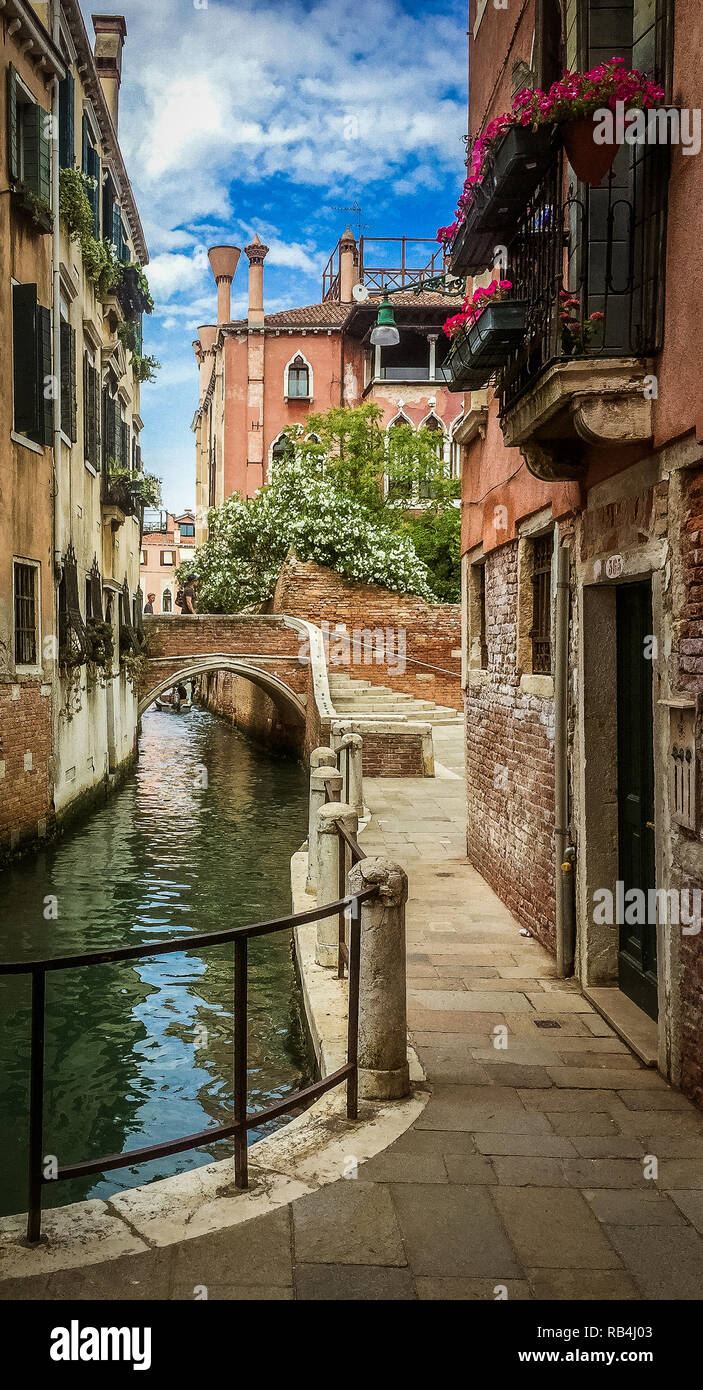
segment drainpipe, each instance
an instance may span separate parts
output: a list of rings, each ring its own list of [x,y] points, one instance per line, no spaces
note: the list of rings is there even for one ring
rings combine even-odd
[[[560,544],[558,526],[555,532],[557,559],[557,581],[555,615],[555,665],[554,688],[555,710],[555,881],[557,968],[561,976],[572,975],[574,962],[573,931],[573,914],[570,928],[568,920],[570,914],[564,912],[565,894],[564,876],[570,880],[573,892],[573,858],[566,860],[568,826],[568,770],[567,747],[568,693],[569,580],[569,551]]]

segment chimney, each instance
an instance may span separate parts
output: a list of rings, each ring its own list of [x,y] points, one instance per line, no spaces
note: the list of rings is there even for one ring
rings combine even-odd
[[[209,382],[215,344],[217,337],[217,326],[202,326],[198,328],[198,340],[194,341],[193,348],[200,368],[199,399],[202,399]]]
[[[358,280],[358,259],[356,242],[351,230],[348,226],[339,244],[340,284],[340,300],[342,304],[352,303],[353,299],[352,289]]]
[[[122,15],[97,14],[92,16],[95,38],[94,54],[97,71],[115,129],[118,130],[119,90],[121,82],[122,54],[127,30],[126,21]]]
[[[248,319],[249,325],[264,325],[263,274],[263,262],[270,249],[262,243],[257,233],[252,242],[245,249],[245,253],[249,261],[249,296]]]
[[[231,317],[231,286],[241,253],[240,249],[234,246],[216,246],[209,250],[208,255],[213,275],[217,285],[218,300],[217,319],[218,325],[229,322]]]

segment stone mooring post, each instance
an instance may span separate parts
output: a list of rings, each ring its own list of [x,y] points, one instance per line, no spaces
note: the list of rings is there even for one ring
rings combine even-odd
[[[343,772],[348,768],[347,784],[344,793],[346,802],[354,807],[359,818],[363,815],[362,736],[352,733],[345,733],[342,738],[339,746],[340,768]]]
[[[308,853],[308,872],[306,884],[306,891],[311,894],[317,890],[318,872],[318,811],[329,801],[340,803],[343,779],[336,766],[336,755],[328,748],[327,752],[333,761],[328,765],[321,765],[311,771],[309,800]]]
[[[407,875],[399,865],[380,857],[368,857],[353,867],[348,880],[350,895],[359,894],[370,887],[378,885],[379,894],[361,904],[361,933],[359,1001],[359,1094],[367,1099],[382,1100],[398,1099],[407,1095],[410,1089],[407,1044],[405,909],[408,891]]]
[[[318,907],[337,900],[340,895],[340,855],[345,853],[346,848],[337,831],[337,822],[341,822],[346,831],[356,836],[358,829],[358,818],[352,805],[339,802],[322,805],[317,814],[317,895]],[[336,914],[317,921],[316,961],[319,965],[337,968],[339,956],[339,918]]]

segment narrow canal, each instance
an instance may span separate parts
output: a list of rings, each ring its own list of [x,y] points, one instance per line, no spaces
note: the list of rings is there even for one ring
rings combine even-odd
[[[59,842],[0,876],[3,929],[0,949],[5,960],[66,954],[218,930],[290,912],[289,859],[306,835],[307,793],[304,768],[252,745],[226,721],[200,709],[180,715],[151,711],[144,716],[138,764],[117,795]],[[233,966],[231,945],[48,975],[44,1152],[67,1164],[164,1141],[232,1119],[232,1026]],[[255,1111],[303,1085],[311,1076],[287,932],[249,943],[249,1111]],[[30,988],[27,976],[0,979],[0,1119],[2,1215],[26,1210],[26,1187]],[[82,1180],[44,1186],[45,1208],[109,1193],[231,1155],[231,1140],[209,1147]]]

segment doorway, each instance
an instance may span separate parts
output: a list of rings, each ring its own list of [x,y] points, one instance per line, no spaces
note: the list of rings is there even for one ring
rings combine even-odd
[[[652,595],[650,582],[618,585],[616,599],[617,694],[618,877],[624,886],[625,914],[637,920],[619,924],[618,951],[618,976],[620,989],[653,1019],[658,1018],[656,914],[649,912],[650,891],[656,888],[654,818]],[[627,891],[634,889],[644,894],[637,910],[628,909]]]

